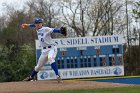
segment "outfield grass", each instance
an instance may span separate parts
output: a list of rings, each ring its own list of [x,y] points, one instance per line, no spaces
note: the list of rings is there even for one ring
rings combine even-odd
[[[31,92],[34,93],[140,93],[140,86],[136,86],[134,87],[126,87],[116,88],[112,88],[98,89],[91,89],[85,90],[87,89],[81,90],[83,89],[79,90],[69,90],[61,91],[57,91],[43,92]]]

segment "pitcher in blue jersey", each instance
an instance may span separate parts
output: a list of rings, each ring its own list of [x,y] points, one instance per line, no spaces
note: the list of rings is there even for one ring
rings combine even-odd
[[[43,26],[43,22],[44,23],[42,18],[35,18],[34,23],[32,24],[27,24],[25,23],[21,25],[22,28],[33,27],[37,28],[36,29],[37,34],[39,42],[40,42],[40,46],[42,47],[41,55],[37,63],[37,64],[33,70],[30,76],[29,76],[22,81],[30,81],[34,79],[34,77],[39,71],[46,63],[46,62],[50,63],[52,68],[54,71],[56,75],[56,78],[59,84],[60,82],[61,84],[62,80],[59,74],[56,62],[55,63],[55,58],[57,54],[57,48],[55,44],[52,40],[51,35],[51,33],[60,33],[64,35],[65,37],[66,35],[66,28],[64,27],[59,28],[61,29],[52,28]]]

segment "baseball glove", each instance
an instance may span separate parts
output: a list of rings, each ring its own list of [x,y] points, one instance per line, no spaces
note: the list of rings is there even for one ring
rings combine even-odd
[[[67,32],[66,27],[61,27],[60,30],[61,30],[61,34],[64,34],[62,35],[67,36]]]

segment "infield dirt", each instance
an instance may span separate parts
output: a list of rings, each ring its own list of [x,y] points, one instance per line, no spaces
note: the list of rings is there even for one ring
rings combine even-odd
[[[94,81],[82,81],[76,80],[78,81],[74,80],[66,80],[62,83],[58,83],[55,81],[51,81],[45,80],[47,81],[40,81],[24,82],[10,82],[0,83],[0,93],[23,93],[32,92],[47,91],[53,91],[64,90],[79,89],[90,89],[103,88],[107,88],[122,87],[129,87],[134,86],[136,85],[127,84],[111,83],[96,82]]]

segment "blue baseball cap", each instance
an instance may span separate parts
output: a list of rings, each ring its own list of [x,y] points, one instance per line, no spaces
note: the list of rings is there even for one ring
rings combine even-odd
[[[34,24],[39,23],[43,23],[44,20],[41,18],[35,18],[34,23]]]

